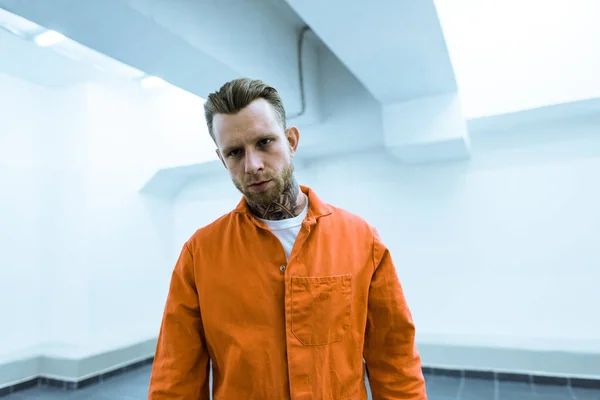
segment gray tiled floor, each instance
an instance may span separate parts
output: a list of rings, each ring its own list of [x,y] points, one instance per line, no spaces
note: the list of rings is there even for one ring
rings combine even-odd
[[[532,384],[519,382],[501,382],[466,378],[428,375],[426,378],[429,400],[600,400],[600,390],[585,389]],[[2,398],[2,400],[31,400],[35,399],[50,400],[146,400],[151,366],[145,366],[140,368],[109,379],[101,383],[75,391],[68,391],[40,387],[13,394]]]

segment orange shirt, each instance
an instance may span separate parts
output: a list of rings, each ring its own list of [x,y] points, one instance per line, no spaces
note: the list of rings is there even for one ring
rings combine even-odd
[[[214,400],[286,400],[367,400],[364,376],[366,370],[374,400],[393,399],[427,400],[420,357],[415,344],[415,328],[390,253],[374,229],[359,217],[321,201],[309,187],[301,186],[309,201],[309,209],[288,261],[281,244],[265,225],[251,214],[243,197],[236,209],[196,232],[184,245],[173,273],[154,360],[149,391],[149,400],[209,400],[209,365],[212,361]]]

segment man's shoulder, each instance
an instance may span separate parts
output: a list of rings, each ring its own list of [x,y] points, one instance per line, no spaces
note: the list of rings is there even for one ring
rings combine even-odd
[[[332,211],[332,216],[336,224],[343,223],[348,226],[355,229],[361,229],[366,230],[372,232],[374,229],[373,225],[364,218],[356,213],[340,207],[328,204]]]
[[[231,225],[237,215],[234,211],[231,211],[223,215],[222,215],[211,222],[199,228],[191,235],[187,241],[187,245],[191,248],[197,248],[201,244],[205,244],[216,238],[221,238],[223,234]]]

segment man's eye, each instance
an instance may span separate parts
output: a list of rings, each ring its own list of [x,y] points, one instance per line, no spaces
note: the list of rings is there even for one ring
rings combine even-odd
[[[240,150],[231,150],[233,151],[229,152],[229,156],[232,157],[236,157],[238,154],[239,156]]]
[[[271,141],[271,139],[261,139],[263,140],[259,141],[259,144],[263,146],[269,144]]]

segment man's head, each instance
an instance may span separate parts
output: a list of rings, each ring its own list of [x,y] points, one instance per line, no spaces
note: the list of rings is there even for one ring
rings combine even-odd
[[[279,199],[286,188],[293,184],[293,167],[292,160],[298,145],[299,133],[296,127],[286,128],[286,116],[282,101],[277,91],[260,80],[236,79],[225,84],[217,91],[209,95],[204,107],[206,120],[209,132],[217,147],[217,154],[229,172],[236,187],[251,203],[260,206],[265,206]]]

